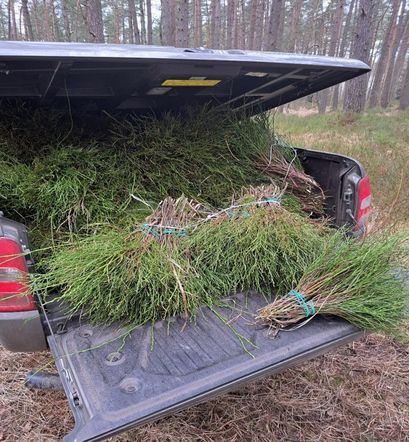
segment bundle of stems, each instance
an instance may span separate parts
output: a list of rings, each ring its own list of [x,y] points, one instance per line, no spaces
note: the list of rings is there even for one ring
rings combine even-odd
[[[204,218],[210,211],[201,204],[185,197],[184,195],[176,199],[168,197],[163,200],[152,214],[148,216],[142,226],[142,229],[153,237],[157,238],[162,242],[174,242],[175,238],[185,237],[188,233],[188,229],[196,222]]]
[[[287,290],[300,278],[305,268],[317,256],[324,242],[326,227],[316,227],[302,216],[288,211],[280,205],[281,190],[274,185],[257,188],[250,188],[243,191],[239,198],[232,206],[195,228],[192,234],[183,243],[191,256],[192,265],[202,277],[202,289],[213,296],[250,290],[254,290],[267,296],[272,294],[273,287],[279,290]]]
[[[394,336],[401,336],[403,327],[407,314],[409,292],[401,271],[403,257],[408,255],[406,240],[408,236],[396,235],[368,236],[362,242],[345,238],[342,232],[336,232],[329,236],[320,254],[305,269],[301,278],[288,295],[279,297],[258,312],[257,320],[278,329],[292,325],[318,314],[329,314],[344,318],[362,329],[385,333]]]
[[[288,151],[289,147],[286,145],[282,147],[276,139],[275,145],[271,147],[270,152],[263,152],[258,159],[257,166],[261,172],[275,180],[288,189],[288,191],[298,198],[304,211],[312,215],[322,216],[324,212],[324,206],[325,196],[319,184],[309,175],[303,170],[296,156],[294,149],[292,147],[292,159],[289,159]],[[284,149],[287,155],[282,154]]]
[[[33,288],[47,301],[50,292],[59,291],[57,299],[63,301],[68,307],[68,312],[74,313],[83,312],[92,321],[99,324],[107,324],[120,320],[135,324],[140,324],[172,316],[178,313],[188,314],[205,302],[198,293],[190,293],[185,286],[185,280],[192,272],[189,261],[177,245],[185,236],[179,234],[197,218],[201,209],[198,204],[184,197],[175,200],[168,198],[163,201],[147,219],[145,223],[132,230],[110,226],[104,226],[94,235],[78,238],[58,247],[51,256],[45,258],[41,263],[46,273],[36,275],[33,280]]]
[[[68,304],[70,313],[82,311],[94,322],[104,324],[119,320],[139,324],[164,318],[183,312],[186,318],[202,305],[211,305],[219,299],[242,290],[254,289],[269,296],[274,285],[283,289],[289,287],[298,279],[301,271],[318,252],[324,240],[323,232],[299,215],[291,214],[278,204],[282,191],[274,185],[259,188],[253,187],[242,192],[226,210],[213,211],[183,196],[177,199],[167,198],[142,223],[127,229],[113,226],[104,226],[93,235],[78,238],[56,248],[51,256],[45,258],[41,263],[46,273],[37,275],[33,282],[36,291],[47,299],[47,293],[58,291],[61,300]]]

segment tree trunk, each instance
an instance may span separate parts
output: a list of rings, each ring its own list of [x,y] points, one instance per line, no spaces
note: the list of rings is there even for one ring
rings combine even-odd
[[[240,18],[238,8],[235,3],[235,8],[234,15],[233,20],[234,18],[234,23],[233,42],[233,46],[234,48],[238,48],[239,46],[240,22]]]
[[[316,25],[314,31],[314,38],[315,44],[313,53],[316,55],[325,55],[326,47],[326,35],[325,28],[324,11],[324,7],[323,0],[320,0],[319,4],[319,8],[317,9],[316,20],[315,18]]]
[[[105,40],[104,35],[103,17],[102,10],[101,0],[87,0],[83,3],[86,9],[86,19],[88,34],[88,38],[90,42],[97,43],[104,43]]]
[[[15,12],[15,5],[14,0],[9,0],[8,3],[8,39],[11,40],[18,40],[17,31],[16,19]]]
[[[373,28],[374,0],[360,0],[359,2],[358,15],[355,26],[351,51],[351,57],[367,62],[368,61],[371,46],[372,26]],[[357,78],[350,80],[346,85],[344,104],[344,112],[362,112],[365,106],[366,94],[368,82],[368,73]]]
[[[202,15],[201,0],[194,0],[193,7],[193,45],[194,47],[198,47],[202,46]]]
[[[288,52],[294,52],[296,47],[296,40],[299,34],[299,29],[303,0],[296,0],[292,9],[290,34],[287,48]]]
[[[259,0],[257,9],[256,14],[255,33],[254,40],[254,49],[257,50],[261,50],[262,46],[263,31],[264,21],[265,2],[265,0]]]
[[[407,62],[406,71],[404,76],[404,80],[402,86],[399,105],[399,109],[404,110],[409,107],[409,61]]]
[[[152,17],[152,7],[151,0],[146,0],[147,20],[147,44],[152,46],[153,42],[153,36]]]
[[[385,7],[381,13],[382,14],[377,14],[378,16],[376,22],[376,26],[374,26],[372,42],[372,45],[370,53],[370,66],[374,66],[375,62],[376,59],[379,52],[379,45],[376,43],[379,43],[379,40],[383,38],[383,35],[379,36],[379,32],[383,23],[385,14],[386,14],[388,7]],[[377,4],[377,6],[376,10],[380,9],[379,8],[380,2],[382,0],[378,0],[376,4]],[[371,73],[374,74],[374,71]]]
[[[347,15],[340,45],[338,55],[340,57],[344,57],[346,52],[347,45],[349,44],[350,40],[349,36],[350,32],[352,17],[353,12],[356,0],[351,0]],[[339,85],[335,85],[334,92],[332,102],[332,109],[335,110],[338,108],[339,98]]]
[[[396,25],[396,19],[399,11],[401,0],[393,0],[392,8],[392,12],[388,26],[386,32],[384,36],[382,45],[381,52],[377,65],[370,95],[369,106],[374,107],[378,106],[383,82],[386,68],[387,68],[386,63],[390,57],[393,35],[394,30]]]
[[[188,22],[189,18],[188,9],[188,0],[177,0],[176,5],[176,47],[188,47]]]
[[[270,17],[270,11],[271,7],[270,2],[272,0],[265,0],[265,5],[263,21],[263,31],[261,49],[264,50],[266,49],[266,45],[268,29]]]
[[[141,37],[138,24],[136,11],[135,0],[128,0],[129,15],[130,17],[131,31],[132,39],[133,43],[137,44],[141,44]]]
[[[63,22],[64,35],[65,41],[70,42],[71,40],[71,28],[68,13],[67,4],[67,0],[61,0],[61,10],[62,14]]]
[[[165,46],[169,45],[171,29],[169,13],[169,0],[161,0],[161,6],[160,11],[161,9],[160,30],[160,36],[161,44]]]
[[[210,33],[210,47],[216,49],[220,48],[220,32],[221,22],[220,0],[211,0],[211,10]]]
[[[227,0],[226,23],[226,43],[225,45],[227,49],[232,49],[234,46],[234,38],[236,10],[236,4],[235,0]]]
[[[336,55],[337,46],[340,39],[345,2],[344,0],[336,0],[336,8],[334,14],[333,24],[331,36],[329,44],[328,54],[326,55],[332,56]],[[328,103],[330,97],[331,89],[329,90],[325,90],[321,95],[320,104],[319,109],[320,113],[325,113]]]
[[[240,6],[240,26],[239,31],[240,29],[239,38],[239,43],[238,47],[243,50],[246,49],[246,42],[247,26],[245,14],[245,0],[239,0]]]
[[[113,29],[114,33],[112,41],[117,44],[121,43],[121,29],[122,17],[120,13],[119,8],[117,3],[116,3],[112,5],[113,15]]]
[[[274,51],[278,50],[279,44],[279,40],[280,36],[279,33],[281,24],[282,16],[281,18],[282,12],[282,4],[283,0],[273,0],[271,5],[270,16],[266,37],[265,44],[265,49],[269,51]]]
[[[392,78],[397,54],[399,46],[403,33],[406,22],[405,21],[405,4],[406,0],[403,0],[402,5],[402,11],[398,21],[398,25],[393,26],[392,39],[390,53],[388,58],[387,65],[386,73],[382,90],[380,103],[382,108],[388,107],[390,100],[392,84]]]
[[[252,50],[254,49],[255,39],[255,31],[257,12],[259,0],[251,0],[250,21],[249,31],[248,36],[248,48]]]
[[[147,39],[146,38],[146,30],[145,11],[144,0],[140,0],[140,10],[141,30],[141,42],[142,44],[146,44]]]
[[[48,5],[46,0],[43,0],[43,22],[42,26],[43,30],[43,34],[45,38],[46,41],[50,41],[52,37],[51,34],[51,29],[49,19],[49,12]]]
[[[393,73],[392,82],[391,80],[392,86],[391,93],[392,97],[395,97],[397,91],[399,80],[401,76],[404,67],[405,59],[407,53],[409,48],[409,11],[406,12],[406,18],[399,48],[397,55]]]
[[[52,22],[53,38],[54,41],[64,41],[64,37],[60,30],[55,4],[54,0],[50,0],[52,18]]]
[[[28,8],[28,0],[21,0],[22,9],[22,13],[24,20],[25,28],[27,33],[26,38],[31,41],[34,40],[34,37],[32,25],[30,15]]]

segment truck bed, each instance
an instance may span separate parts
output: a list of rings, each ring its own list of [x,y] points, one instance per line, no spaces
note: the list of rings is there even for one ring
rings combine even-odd
[[[266,304],[266,299],[258,294],[245,295],[241,294],[227,300],[224,306],[211,310],[204,306],[194,318],[186,322],[184,318],[178,317],[139,327],[127,334],[127,330],[118,326],[98,327],[78,323],[70,325],[65,334],[53,334],[48,337],[49,344],[57,363],[58,370],[75,419],[75,428],[66,436],[65,442],[100,440],[124,430],[158,418],[195,404],[261,376],[276,372],[324,352],[331,348],[355,339],[362,333],[357,328],[342,320],[330,317],[317,317],[295,330],[281,332],[274,337],[268,328],[254,324],[253,313]]]

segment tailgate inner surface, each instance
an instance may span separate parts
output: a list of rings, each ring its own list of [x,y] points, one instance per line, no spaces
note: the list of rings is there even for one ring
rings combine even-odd
[[[327,350],[331,347],[356,338],[360,333],[358,329],[342,320],[334,318],[316,318],[304,326],[290,332],[280,332],[274,339],[266,327],[256,326],[250,314],[267,303],[261,295],[238,295],[226,301],[232,308],[216,308],[217,315],[207,307],[202,308],[195,319],[185,325],[185,319],[181,317],[136,328],[130,335],[124,338],[125,329],[114,326],[103,328],[78,323],[68,327],[68,333],[48,336],[49,341],[76,423],[72,432],[66,436],[66,441],[98,440],[130,427],[155,419],[206,399],[211,396],[267,373],[277,371]]]

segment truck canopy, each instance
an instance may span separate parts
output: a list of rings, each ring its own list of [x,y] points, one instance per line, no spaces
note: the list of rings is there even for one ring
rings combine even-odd
[[[215,50],[149,46],[70,43],[20,42],[0,42],[0,98],[18,99],[31,102],[36,106],[68,108],[68,100],[71,110],[90,111],[135,111],[140,113],[170,111],[185,105],[204,104],[241,110],[254,114],[289,102],[368,72],[370,67],[358,60],[308,55],[235,50]]]

